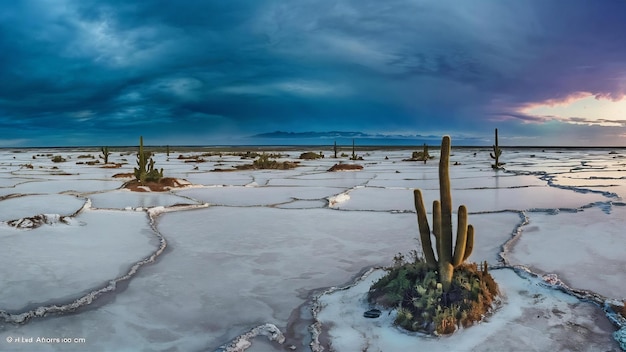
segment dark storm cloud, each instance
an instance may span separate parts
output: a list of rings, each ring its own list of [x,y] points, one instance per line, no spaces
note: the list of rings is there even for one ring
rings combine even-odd
[[[525,124],[545,124],[552,119],[527,115],[518,111],[527,104],[562,100],[582,91],[608,99],[620,99],[626,90],[626,21],[622,21],[626,3],[619,1],[439,1],[305,0],[283,1],[94,1],[62,0],[46,2],[32,0],[0,4],[0,139],[33,145],[62,143],[87,144],[132,143],[140,133],[166,143],[209,143],[217,136],[234,136],[276,131],[359,131],[370,133],[489,135],[495,125],[505,125],[513,135],[540,131]],[[580,128],[563,119],[563,130]]]

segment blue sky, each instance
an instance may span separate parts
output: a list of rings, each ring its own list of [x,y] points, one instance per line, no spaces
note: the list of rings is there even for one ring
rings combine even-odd
[[[134,145],[142,134],[148,144],[289,144],[303,142],[301,132],[361,132],[365,137],[405,139],[408,144],[450,133],[455,144],[491,145],[494,128],[499,128],[502,145],[626,145],[626,2],[619,0],[528,0],[522,1],[466,0],[291,0],[105,1],[81,0],[0,1],[0,119],[0,147],[96,145]],[[294,132],[295,138],[253,138],[249,136],[277,131]],[[305,143],[327,143],[331,136],[308,138]]]

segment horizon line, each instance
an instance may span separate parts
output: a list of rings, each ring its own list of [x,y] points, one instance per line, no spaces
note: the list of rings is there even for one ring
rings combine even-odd
[[[152,148],[253,148],[299,148],[328,147],[332,148],[334,144],[204,144],[176,145],[172,144],[170,145],[146,145],[143,147]],[[613,145],[599,146],[589,146],[555,145],[551,146],[547,145],[500,145],[499,148],[524,149],[597,149],[622,148],[626,148],[626,145],[620,146]],[[71,148],[96,149],[103,147],[103,145],[76,145],[74,146],[0,146],[0,150],[18,149],[67,149]],[[386,149],[391,148],[395,149],[404,148],[422,148],[424,144],[358,144],[354,146],[357,149],[361,147]],[[492,148],[494,145],[453,145],[452,148]],[[110,148],[135,148],[139,145],[104,145]],[[351,148],[353,144],[337,144],[337,147],[346,147]],[[440,144],[427,144],[428,147],[440,148]]]

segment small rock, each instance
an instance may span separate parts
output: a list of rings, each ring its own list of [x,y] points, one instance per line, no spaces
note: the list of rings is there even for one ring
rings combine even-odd
[[[377,318],[381,315],[381,311],[378,309],[371,309],[365,312],[364,312],[363,316],[366,318]]]

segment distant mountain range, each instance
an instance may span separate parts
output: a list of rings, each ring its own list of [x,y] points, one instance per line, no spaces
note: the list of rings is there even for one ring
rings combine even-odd
[[[413,146],[425,144],[432,145],[438,145],[441,140],[441,136],[437,135],[422,135],[416,134],[412,135],[390,134],[376,134],[354,131],[293,132],[279,131],[261,133],[246,137],[254,144],[317,145],[329,145],[335,142],[340,145],[346,145],[351,144],[353,139],[359,145],[377,146]],[[476,138],[468,137],[463,138],[455,137],[456,145],[464,145],[468,146],[477,145],[486,145],[490,142]]]
[[[427,135],[429,136],[419,135],[399,135],[377,134],[373,134],[361,132],[346,131],[308,132],[294,132],[276,131],[274,132],[262,133],[251,136],[251,138],[295,138],[299,139],[308,138],[363,138],[386,139],[440,139],[442,136]]]

